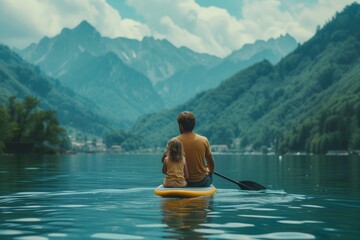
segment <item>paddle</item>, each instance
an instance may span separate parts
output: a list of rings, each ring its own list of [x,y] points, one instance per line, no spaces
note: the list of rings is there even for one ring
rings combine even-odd
[[[267,188],[255,182],[251,181],[236,181],[225,176],[216,172],[214,172],[214,174],[223,178],[238,185],[242,190],[264,190]]]

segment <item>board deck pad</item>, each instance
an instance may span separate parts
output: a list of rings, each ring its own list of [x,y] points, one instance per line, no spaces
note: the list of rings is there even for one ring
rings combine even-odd
[[[213,194],[216,193],[216,189],[212,184],[208,187],[195,187],[175,188],[166,188],[162,185],[161,185],[157,187],[156,187],[154,191],[155,194],[159,196],[166,197],[171,197],[190,198],[204,196],[208,196]]]

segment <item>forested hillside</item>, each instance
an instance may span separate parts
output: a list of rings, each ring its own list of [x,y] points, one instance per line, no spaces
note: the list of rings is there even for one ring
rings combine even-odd
[[[138,120],[132,130],[135,134],[141,134],[145,142],[152,146],[164,146],[167,140],[178,133],[176,118],[178,112],[185,110],[193,111],[198,119],[196,131],[207,136],[213,144],[225,144],[248,149],[266,149],[270,147],[282,152],[297,151],[325,152],[331,150],[343,150],[360,149],[359,140],[360,116],[359,111],[360,93],[359,89],[360,71],[360,29],[357,24],[360,20],[360,4],[354,3],[335,15],[324,27],[318,29],[314,37],[297,48],[294,52],[283,58],[280,63],[273,65],[267,61],[256,64],[232,76],[215,89],[201,93],[184,104],[173,109],[154,114],[144,116]]]
[[[63,126],[77,129],[86,133],[97,134],[105,132],[115,125],[108,119],[100,115],[101,113],[94,102],[77,96],[74,92],[65,87],[58,81],[47,76],[41,72],[40,68],[28,63],[4,45],[0,45],[0,105],[6,106],[9,97],[16,96],[19,100],[23,99],[27,96],[34,96],[40,100],[40,108],[45,110],[52,109],[56,110],[56,115]]]

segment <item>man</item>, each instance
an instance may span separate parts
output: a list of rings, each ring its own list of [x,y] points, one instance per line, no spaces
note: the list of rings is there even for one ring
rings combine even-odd
[[[182,142],[184,149],[186,162],[189,176],[188,181],[188,187],[206,187],[211,185],[212,181],[212,173],[214,172],[215,162],[213,156],[211,152],[210,144],[207,138],[203,136],[197,134],[193,132],[195,125],[196,119],[194,113],[187,111],[185,111],[178,114],[177,119],[178,124],[181,135],[176,137]]]

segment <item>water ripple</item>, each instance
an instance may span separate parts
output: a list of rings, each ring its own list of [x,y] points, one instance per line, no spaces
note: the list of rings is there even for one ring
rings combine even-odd
[[[13,235],[17,235],[24,234],[24,231],[15,230],[11,229],[0,229],[0,236],[2,235],[6,235],[8,236]]]
[[[14,222],[39,222],[42,220],[38,218],[18,218],[20,219],[15,219],[7,220],[5,221]]]
[[[210,235],[206,236],[210,238],[221,239],[239,239],[248,240],[269,239],[284,239],[288,240],[295,239],[315,239],[315,236],[311,234],[304,233],[298,232],[277,232],[273,233],[263,234],[258,235],[254,235],[236,234],[228,234]]]
[[[223,224],[208,223],[200,224],[200,226],[203,226],[213,228],[236,228],[249,227],[253,227],[256,225],[252,224],[240,223],[234,222],[231,222]]]
[[[325,223],[321,221],[305,220],[300,221],[298,220],[280,220],[277,222],[285,224],[304,224],[311,223],[309,224],[314,223]]]
[[[118,240],[133,239],[143,239],[145,238],[141,236],[129,235],[124,234],[106,233],[96,233],[90,236],[93,238],[104,239]]]
[[[315,205],[302,205],[300,206],[311,208],[325,208],[323,206]]]
[[[251,218],[255,218],[270,219],[280,219],[285,217],[277,216],[261,215],[245,215],[241,214],[243,215],[238,215],[238,216]]]
[[[136,226],[136,227],[145,228],[163,228],[167,227],[167,224],[139,224],[137,225]]]

